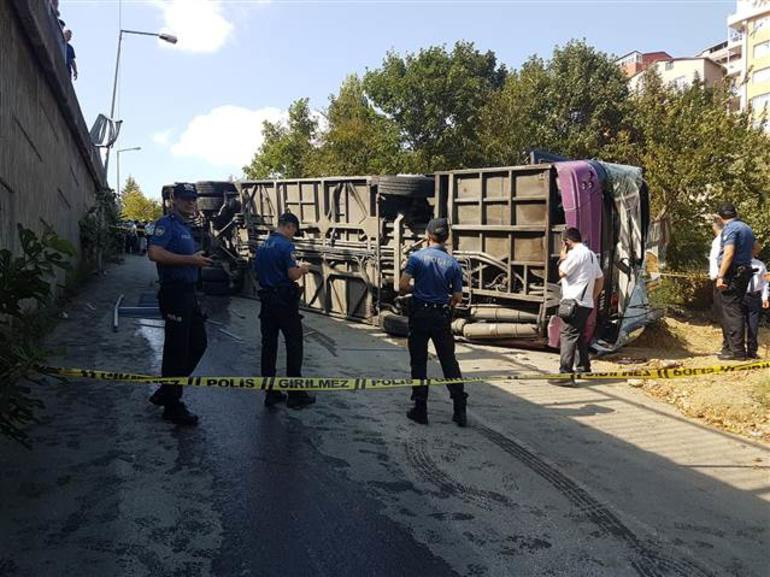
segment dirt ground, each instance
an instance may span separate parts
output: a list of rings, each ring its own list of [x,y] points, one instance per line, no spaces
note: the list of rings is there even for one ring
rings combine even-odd
[[[766,370],[667,380],[629,381],[632,386],[639,387],[652,396],[673,404],[687,416],[699,419],[713,426],[770,444],[770,376]],[[647,328],[638,339],[618,352],[595,363],[595,370],[616,370],[647,367],[659,368],[707,366],[720,363],[716,356],[721,344],[721,332],[719,327],[704,319],[690,319],[666,317]],[[759,354],[762,359],[770,358],[770,329],[763,327],[760,333],[760,345]]]

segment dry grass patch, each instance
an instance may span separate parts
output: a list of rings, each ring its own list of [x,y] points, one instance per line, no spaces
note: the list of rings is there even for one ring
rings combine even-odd
[[[649,394],[677,406],[685,415],[703,420],[711,425],[758,440],[770,443],[770,375],[767,370],[760,370],[702,377],[632,382],[633,386],[639,386]],[[652,325],[634,342],[617,353],[596,361],[596,370],[619,370],[634,367],[685,367],[706,366],[721,363],[715,356],[721,345],[721,329],[705,321],[664,318]],[[770,359],[770,330],[762,328],[760,335],[760,357]]]

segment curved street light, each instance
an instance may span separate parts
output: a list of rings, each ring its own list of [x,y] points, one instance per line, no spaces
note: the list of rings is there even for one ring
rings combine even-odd
[[[117,172],[116,191],[119,196],[121,192],[120,187],[120,155],[122,152],[133,151],[138,151],[142,149],[138,145],[137,147],[133,147],[118,149],[116,153],[117,158],[116,165]]]
[[[166,33],[157,33],[124,29],[120,29],[115,68],[110,113],[110,120],[113,120],[115,112],[116,99],[118,79],[122,42],[123,34],[129,34],[147,36],[153,36],[171,44],[176,44],[178,40],[177,36]],[[104,166],[105,174],[106,179],[108,176],[108,170],[111,147],[107,147]]]

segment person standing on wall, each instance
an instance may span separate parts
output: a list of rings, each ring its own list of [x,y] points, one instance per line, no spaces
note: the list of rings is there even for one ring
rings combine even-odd
[[[719,259],[719,270],[715,285],[719,291],[723,317],[723,326],[727,335],[729,351],[718,355],[719,360],[745,360],[747,354],[745,340],[745,323],[746,313],[744,300],[752,275],[751,262],[756,241],[752,229],[738,218],[738,211],[732,203],[724,203],[719,207],[718,214],[724,226],[721,235],[721,244]]]
[[[591,371],[588,343],[585,337],[586,324],[596,301],[602,290],[603,285],[601,281],[603,274],[596,255],[582,243],[582,237],[578,228],[570,227],[565,230],[558,268],[562,286],[562,291],[559,313],[561,320],[560,349],[560,373],[573,373],[575,358],[577,350],[577,372],[586,373]],[[558,381],[558,384],[570,385],[573,381]]]
[[[430,220],[426,229],[429,246],[412,254],[409,258],[399,283],[400,294],[413,293],[410,308],[408,346],[410,355],[411,375],[413,379],[427,379],[428,342],[432,340],[445,378],[462,378],[460,368],[455,356],[455,344],[451,326],[453,308],[462,301],[462,271],[458,262],[447,253],[445,244],[449,236],[449,225],[446,218]],[[447,384],[453,403],[453,420],[460,428],[467,425],[466,407],[468,394],[464,392],[464,383]],[[413,387],[412,398],[416,405],[406,413],[408,418],[420,424],[428,424],[427,408],[428,386]]]
[[[756,258],[760,249],[759,244],[754,245],[754,257],[751,262],[751,266],[753,273],[744,300],[745,313],[747,358],[752,359],[758,359],[758,345],[759,323],[762,310],[770,308],[770,286],[766,280],[767,269],[764,263]]]
[[[295,282],[310,271],[308,263],[299,264],[295,261],[293,238],[301,233],[299,219],[293,213],[283,213],[278,220],[278,225],[256,252],[254,267],[260,286],[261,364],[261,374],[265,377],[276,377],[276,369],[279,332],[283,333],[286,347],[287,377],[300,377],[303,358],[303,340],[302,317],[299,312],[300,286]],[[267,390],[264,403],[267,408],[285,400],[289,408],[299,409],[315,402],[315,397],[303,391],[290,391],[288,397],[281,391]]]
[[[72,31],[68,29],[63,32],[66,45],[65,62],[69,75],[72,80],[77,80],[78,74],[75,51],[70,42],[72,38]]]
[[[212,264],[212,260],[199,251],[191,233],[188,223],[197,213],[197,192],[194,184],[187,183],[177,183],[171,197],[173,210],[148,227],[149,241],[148,258],[157,264],[160,287],[158,295],[160,311],[165,322],[163,355],[161,375],[165,377],[185,377],[191,375],[207,348],[207,338],[205,328],[205,317],[198,304],[195,289],[199,274],[198,269]],[[162,384],[149,399],[153,404],[164,407],[163,418],[177,424],[190,426],[198,424],[198,417],[190,412],[182,401],[183,387],[179,385]]]
[[[729,354],[729,346],[723,320],[720,293],[716,285],[716,280],[719,275],[719,257],[721,249],[721,235],[724,225],[722,221],[718,215],[714,215],[712,223],[713,238],[709,255],[709,277],[713,284],[713,312],[722,330],[722,344],[720,354]]]

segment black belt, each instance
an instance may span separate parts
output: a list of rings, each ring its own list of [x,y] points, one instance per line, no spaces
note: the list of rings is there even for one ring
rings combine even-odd
[[[413,300],[412,305],[413,307],[417,307],[425,309],[443,310],[447,310],[450,308],[449,304],[431,303],[417,300]]]

